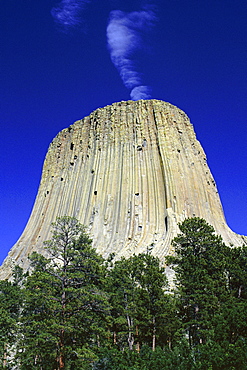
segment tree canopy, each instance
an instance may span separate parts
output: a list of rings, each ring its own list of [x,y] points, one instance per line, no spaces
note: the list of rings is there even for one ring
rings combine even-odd
[[[165,264],[152,254],[150,249],[145,253],[115,260],[113,255],[106,260],[95,251],[85,228],[74,217],[59,217],[52,225],[51,239],[45,243],[46,257],[35,252],[30,256],[31,272],[27,275],[17,266],[14,271],[12,281],[0,281],[0,369],[39,370],[128,370],[187,370],[247,370],[247,323],[246,319],[247,305],[247,247],[238,248],[226,246],[211,226],[205,220],[198,218],[187,219],[179,225],[180,233],[173,239],[174,255],[167,257],[166,262],[175,272],[173,288],[169,287],[165,271]]]

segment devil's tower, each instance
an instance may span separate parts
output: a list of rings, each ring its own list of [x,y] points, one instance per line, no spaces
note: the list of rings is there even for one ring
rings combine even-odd
[[[43,252],[43,241],[49,238],[50,224],[59,216],[67,215],[74,216],[83,224],[87,225],[95,247],[104,257],[113,252],[118,256],[147,251],[148,246],[152,245],[154,254],[161,258],[171,252],[171,240],[177,232],[177,223],[188,217],[198,216],[207,220],[223,238],[227,244],[241,245],[247,242],[246,238],[233,233],[226,224],[216,185],[208,167],[205,154],[200,144],[196,139],[192,125],[184,112],[165,102],[155,100],[115,103],[102,109],[98,109],[89,116],[60,132],[50,145],[45,161],[40,186],[33,210],[27,225],[21,237],[11,250],[1,269],[1,277],[8,276],[14,262],[28,268],[28,255],[35,250]]]

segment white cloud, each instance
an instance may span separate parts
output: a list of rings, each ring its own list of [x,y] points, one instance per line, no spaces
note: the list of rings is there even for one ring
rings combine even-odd
[[[107,28],[107,40],[112,62],[118,70],[125,86],[131,90],[131,98],[134,100],[149,98],[151,89],[147,86],[143,86],[142,77],[136,66],[135,59],[135,53],[143,48],[143,33],[148,31],[153,26],[156,19],[154,12],[150,10],[144,10],[127,13],[119,10],[115,10],[110,13],[109,22]]]
[[[143,100],[152,98],[151,97],[151,88],[148,86],[141,86],[141,85],[136,87],[131,90],[130,96],[132,100],[138,100],[143,99]]]
[[[156,17],[153,5],[144,2],[141,10],[130,12],[124,12],[120,10],[114,10],[110,12],[109,20],[107,28],[107,42],[112,62],[116,67],[125,86],[131,91],[130,95],[133,100],[143,99],[147,99],[151,97],[151,88],[144,85],[142,75],[137,66],[136,53],[145,47],[143,39],[143,35],[149,32],[155,23]],[[56,22],[62,25],[65,30],[76,27],[81,25],[83,21],[83,10],[92,0],[62,0],[57,7],[54,7],[51,12]]]
[[[55,20],[66,28],[73,27],[80,25],[82,21],[82,13],[86,5],[92,1],[90,0],[62,0],[58,5],[57,7],[52,8],[52,9],[51,13]]]

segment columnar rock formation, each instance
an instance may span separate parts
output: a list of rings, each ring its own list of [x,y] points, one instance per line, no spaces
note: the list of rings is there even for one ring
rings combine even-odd
[[[152,244],[153,253],[161,258],[172,252],[171,241],[177,232],[177,224],[187,217],[198,216],[207,220],[223,238],[227,244],[241,245],[247,242],[246,238],[233,233],[226,224],[217,188],[206,161],[206,156],[200,144],[197,140],[192,126],[186,114],[171,104],[155,100],[135,102],[131,101],[116,103],[95,111],[89,116],[75,123],[58,134],[50,145],[44,164],[40,186],[33,210],[27,225],[21,237],[11,250],[1,269],[1,278],[9,275],[11,266],[16,262],[27,268],[28,264],[27,256],[33,251],[43,252],[43,241],[49,239],[51,222],[55,220],[57,216],[70,215],[79,219],[81,223],[87,225],[95,247],[104,257],[113,252],[117,257],[146,251]]]

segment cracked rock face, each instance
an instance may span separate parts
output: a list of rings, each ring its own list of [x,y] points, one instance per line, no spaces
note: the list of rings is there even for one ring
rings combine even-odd
[[[151,246],[153,254],[161,258],[172,252],[171,241],[178,231],[177,223],[188,217],[198,216],[207,220],[223,238],[227,244],[241,245],[247,242],[246,237],[235,234],[227,227],[215,182],[206,161],[206,156],[194,133],[193,127],[185,113],[171,104],[156,100],[129,101],[117,103],[98,109],[88,116],[60,132],[51,143],[45,159],[41,181],[32,213],[25,229],[17,243],[13,246],[0,271],[0,277],[4,278],[10,276],[12,264],[17,263],[27,269],[29,265],[27,256],[34,251],[44,253],[42,242],[50,238],[50,224],[59,216],[69,215],[74,216],[83,224],[87,226],[95,247],[104,257],[114,252],[117,258],[123,255],[127,256],[144,252]]]

